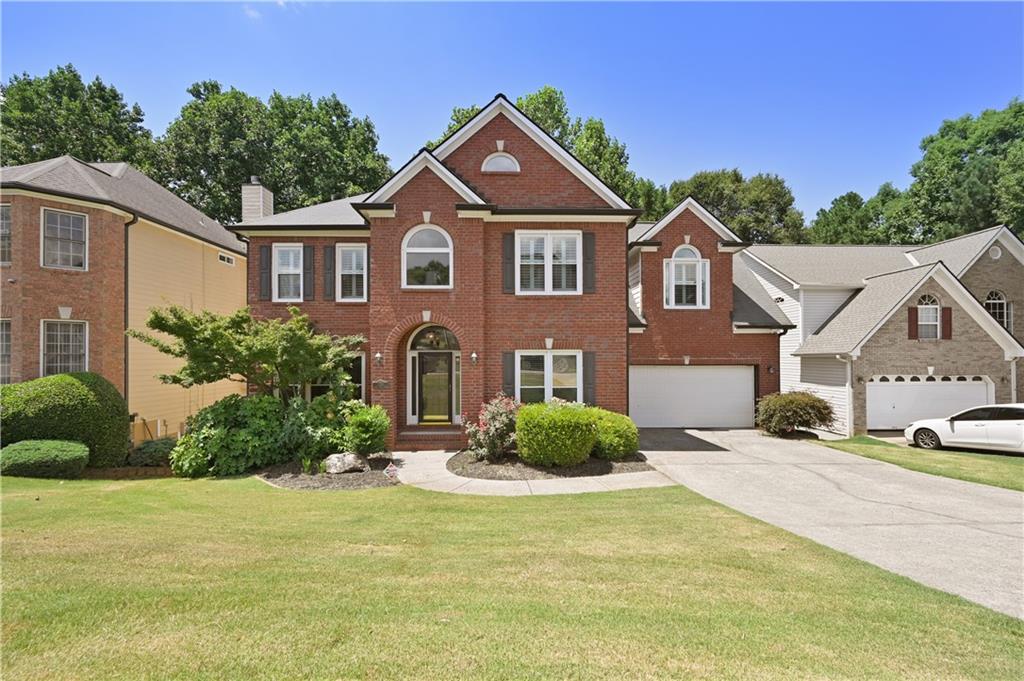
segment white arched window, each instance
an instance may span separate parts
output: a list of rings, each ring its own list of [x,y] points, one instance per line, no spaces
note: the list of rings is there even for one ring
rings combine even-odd
[[[918,338],[925,340],[932,340],[940,338],[940,303],[934,295],[926,294],[920,297],[917,302],[918,320]]]
[[[1009,305],[1004,294],[1000,291],[992,290],[987,295],[984,304],[985,309],[995,318],[998,323],[1008,330],[1012,330],[1012,323]]]
[[[481,168],[481,172],[508,173],[516,173],[520,172],[520,166],[516,158],[506,152],[495,152],[486,157],[483,162]]]
[[[694,246],[684,245],[676,249],[671,258],[664,261],[664,304],[665,308],[705,309],[710,307],[709,285],[710,273],[710,261],[702,258],[700,253]]]
[[[447,232],[435,225],[424,224],[414,228],[407,233],[402,244],[402,288],[439,289],[452,289],[453,273],[453,243]]]

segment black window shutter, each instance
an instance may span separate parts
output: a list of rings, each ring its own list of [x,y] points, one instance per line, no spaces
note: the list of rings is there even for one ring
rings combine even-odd
[[[307,301],[314,299],[314,258],[315,248],[309,244],[303,247],[303,299]]]
[[[514,233],[502,233],[502,266],[503,288],[503,293],[515,293],[515,237]]]
[[[258,264],[259,272],[259,300],[271,300],[271,245],[261,245],[259,248],[259,260]]]
[[[596,404],[596,352],[583,352],[583,402],[592,405]]]
[[[333,300],[335,297],[335,248],[333,245],[323,246],[323,290],[322,295],[324,300]]]
[[[370,249],[370,245],[366,245],[366,250],[364,268],[364,284],[365,296],[368,302],[370,298],[370,259],[371,252]]]
[[[502,352],[502,391],[506,396],[515,397],[515,356],[514,352]]]
[[[582,236],[583,258],[583,278],[582,287],[583,293],[594,293],[596,286],[596,242],[595,233],[591,232],[584,232]]]

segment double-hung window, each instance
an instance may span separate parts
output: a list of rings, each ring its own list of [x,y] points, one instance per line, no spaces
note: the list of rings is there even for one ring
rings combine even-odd
[[[995,318],[998,323],[1012,333],[1012,320],[1011,309],[1005,295],[999,291],[993,290],[988,293],[984,302],[984,306],[989,313]]]
[[[0,384],[7,384],[11,382],[11,351],[12,341],[10,320],[0,320]]]
[[[925,294],[920,297],[917,302],[918,320],[918,338],[924,340],[936,340],[940,338],[940,308],[939,301],[933,296],[929,294]]]
[[[582,352],[561,350],[547,351],[516,351],[516,399],[524,403],[544,402],[556,398],[573,402],[582,401],[583,390],[582,379]]]
[[[86,322],[76,321],[54,321],[43,321],[42,338],[42,362],[41,372],[44,376],[62,373],[88,371],[88,328]]]
[[[50,209],[42,209],[42,266],[67,269],[87,270],[87,236],[88,230],[87,215]]]
[[[565,231],[549,232],[529,230],[516,232],[516,293],[521,295],[540,294],[582,294],[581,258],[582,248],[582,231]]]
[[[698,249],[688,245],[677,248],[670,259],[664,260],[664,304],[665,308],[702,309],[710,308],[709,287],[710,264],[708,260],[702,259]]]
[[[338,263],[337,302],[362,302],[367,300],[366,293],[366,263],[367,249],[365,244],[337,244],[336,249],[336,262]]]
[[[12,260],[12,232],[11,209],[9,204],[0,205],[0,264],[10,264]]]
[[[303,298],[303,248],[301,244],[290,244],[278,243],[273,245],[273,269],[272,273],[273,301],[278,302],[301,302]]]

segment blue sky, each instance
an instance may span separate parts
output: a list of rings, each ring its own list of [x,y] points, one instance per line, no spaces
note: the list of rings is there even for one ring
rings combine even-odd
[[[286,93],[336,94],[359,115],[370,115],[394,168],[445,128],[452,106],[486,102],[499,90],[513,97],[549,83],[566,91],[572,113],[602,117],[610,132],[628,145],[633,170],[663,184],[705,168],[738,167],[745,173],[776,172],[787,179],[808,218],[837,195],[852,189],[869,196],[886,179],[905,187],[922,138],[947,118],[1004,106],[1024,89],[1024,4],[960,4],[416,4],[11,4],[2,5],[1,73],[5,82],[13,73],[42,74],[58,64],[72,62],[89,80],[97,74],[144,108],[148,127],[161,134],[187,99],[186,88],[194,81],[212,78],[265,98],[274,88]]]

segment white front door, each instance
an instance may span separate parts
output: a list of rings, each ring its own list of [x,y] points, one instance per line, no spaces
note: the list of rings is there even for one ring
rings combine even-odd
[[[944,418],[969,408],[991,402],[992,383],[985,381],[942,381],[938,379],[930,382],[923,378],[917,381],[910,380],[881,382],[877,379],[867,384],[866,394],[867,402],[867,430],[902,430],[913,421],[930,418]]]
[[[639,427],[726,427],[749,428],[754,426],[754,369],[750,366],[645,366],[629,367],[629,411],[631,417]]]

